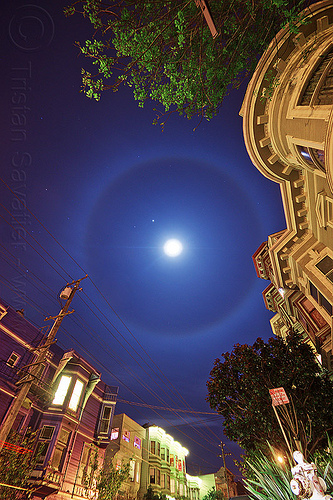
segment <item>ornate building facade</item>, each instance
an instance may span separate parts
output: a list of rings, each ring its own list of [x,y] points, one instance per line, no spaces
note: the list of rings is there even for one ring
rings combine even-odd
[[[139,493],[139,498],[143,498],[149,486],[157,493],[167,495],[171,497],[187,497],[186,462],[186,457],[189,451],[184,447],[170,435],[166,433],[163,429],[155,425],[144,425],[146,432],[145,438],[143,443],[142,462],[141,483]]]
[[[260,60],[248,87],[240,113],[243,118],[243,129],[246,148],[254,165],[264,176],[280,185],[286,221],[286,228],[268,237],[267,241],[253,255],[257,275],[271,282],[264,292],[265,305],[277,314],[271,321],[274,332],[283,336],[290,327],[298,329],[312,345],[328,368],[332,369],[333,262],[333,3],[329,0],[324,0],[310,6],[304,13],[305,22],[299,25],[299,33],[293,34],[286,28],[279,32]]]

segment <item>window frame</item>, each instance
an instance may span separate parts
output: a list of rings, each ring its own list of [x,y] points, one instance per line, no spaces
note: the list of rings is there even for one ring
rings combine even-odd
[[[309,279],[309,288],[310,294],[313,298],[325,311],[329,316],[333,316],[333,307],[331,303],[329,301],[318,289]]]
[[[315,266],[322,274],[324,276],[330,281],[333,286],[333,259],[327,254],[321,258],[315,265]],[[322,264],[325,260],[330,263],[330,267],[325,273],[325,271]],[[330,278],[329,276],[330,274]]]
[[[320,162],[312,151],[316,150],[325,152],[325,142],[317,142],[299,138],[290,135],[286,135],[287,144],[291,154],[299,165],[319,176],[325,178],[326,176],[326,169],[324,165],[320,163]],[[302,149],[307,150],[310,157],[309,161],[302,155],[300,151]]]
[[[99,434],[108,435],[109,433],[113,415],[113,405],[105,404],[102,407],[99,422]],[[106,410],[110,410],[110,411],[109,415],[107,420],[104,416]],[[102,430],[102,426],[105,425],[105,424],[108,419],[107,428],[107,430]],[[113,440],[117,439],[119,436],[119,428],[114,428],[114,429],[118,429],[118,434],[117,438],[113,438]],[[112,431],[113,429],[111,429],[111,433]]]
[[[116,440],[118,439],[120,434],[120,430],[119,427],[116,427],[111,429],[110,440]]]
[[[122,432],[122,440],[123,440],[128,443],[130,443],[131,432],[125,429],[123,429]]]
[[[40,448],[45,447],[42,452],[36,460],[36,465],[43,466],[44,466],[45,461],[48,453],[51,441],[45,440],[38,440],[35,450],[34,454],[36,455],[40,452]]]
[[[129,462],[129,467],[130,465],[129,472],[129,478],[132,483],[133,481],[134,483],[135,479],[136,461],[132,459]]]
[[[34,455],[38,455],[39,449],[43,446],[45,447],[45,451],[44,449],[43,452],[37,460],[36,465],[44,465],[46,457],[47,457],[50,447],[50,445],[55,436],[57,426],[56,425],[52,425],[44,424],[42,428],[41,428],[38,436],[38,440],[35,448]],[[52,428],[52,432],[50,436],[43,436],[43,431],[47,428]]]
[[[156,469],[153,467],[149,467],[149,484],[156,484]],[[153,481],[152,479],[153,477]]]
[[[58,433],[56,441],[53,447],[51,462],[51,466],[57,470],[57,471],[62,472],[63,467],[65,463],[70,441],[71,441],[72,431],[64,427],[61,427]],[[66,440],[61,441],[62,433],[66,433]],[[59,459],[57,465],[55,465],[55,460],[58,455]]]
[[[150,440],[150,453],[154,455],[156,454],[156,441],[154,440]]]
[[[333,198],[326,195],[325,191],[322,191],[317,194],[315,205],[315,211],[317,219],[321,228],[328,228],[327,227],[333,228]]]
[[[21,355],[20,355],[14,351],[13,350],[11,354],[8,358],[6,362],[6,364],[12,368],[14,368],[17,364],[21,357]],[[16,356],[16,358],[13,363],[10,363],[11,359],[14,356]]]
[[[135,435],[134,437],[133,446],[138,449],[141,450],[142,442],[141,438],[139,438],[139,437]]]
[[[52,440],[53,435],[54,437],[54,432],[56,428],[56,426],[54,425],[46,425],[44,424],[40,431],[39,438],[39,440]],[[47,436],[43,435],[44,428],[45,429],[52,429],[51,435],[49,436]]]

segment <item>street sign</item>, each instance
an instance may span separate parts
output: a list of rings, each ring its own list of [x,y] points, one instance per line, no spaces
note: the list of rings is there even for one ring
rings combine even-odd
[[[270,389],[269,392],[271,396],[272,400],[272,405],[274,406],[283,405],[289,403],[289,400],[283,387],[279,387],[281,388]]]

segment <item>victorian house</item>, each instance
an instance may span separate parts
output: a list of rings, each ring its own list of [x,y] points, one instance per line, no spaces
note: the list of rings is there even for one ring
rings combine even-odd
[[[328,369],[332,369],[333,255],[333,3],[329,0],[324,0],[314,4],[303,13],[306,22],[299,25],[297,33],[291,33],[287,27],[279,32],[260,60],[247,89],[240,113],[243,117],[243,128],[246,147],[253,163],[264,176],[280,185],[286,221],[286,227],[273,234],[258,248],[253,257],[258,276],[269,281],[264,293],[265,306],[276,313],[271,322],[274,333],[284,336],[290,328],[298,330],[317,353],[318,357]]]
[[[44,498],[61,500],[70,498],[77,499],[86,498],[82,474],[89,469],[90,457],[96,450],[101,463],[111,436],[111,423],[117,396],[117,388],[109,386],[102,382],[100,374],[86,359],[73,350],[66,351],[53,344],[49,349],[45,361],[39,365],[29,392],[12,424],[12,428],[23,434],[29,429],[33,431],[37,430],[37,442],[34,452],[38,452],[38,461],[31,480],[35,489],[34,498]],[[2,421],[16,397],[20,387],[29,373],[29,367],[34,363],[43,341],[43,334],[24,317],[22,311],[17,312],[4,302],[0,300],[0,339],[1,343],[0,378],[0,421]]]

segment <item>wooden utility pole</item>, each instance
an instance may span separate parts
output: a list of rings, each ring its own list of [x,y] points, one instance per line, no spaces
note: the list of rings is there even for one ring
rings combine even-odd
[[[220,446],[222,454],[220,455],[221,459],[222,457],[224,470],[224,475],[227,487],[227,490],[228,500],[230,497],[229,487],[228,478],[226,466],[225,457],[224,446],[225,446],[222,440],[219,446]],[[230,455],[229,453],[228,455]]]
[[[71,302],[76,292],[79,288],[80,282],[88,276],[68,284],[62,293],[66,292],[70,295],[65,294],[66,302],[57,317],[51,318],[46,318],[46,320],[51,319],[55,320],[47,336],[44,344],[37,349],[38,354],[35,362],[25,367],[30,371],[16,384],[21,386],[8,411],[0,427],[0,451],[1,451],[10,431],[34,381],[38,378],[38,368],[45,360],[50,347],[55,341],[55,337],[58,330],[65,315],[72,313],[73,311],[68,311]]]
[[[219,33],[216,28],[212,17],[209,10],[206,0],[195,0],[196,6],[201,9],[206,21],[212,36],[215,39],[219,34]]]

